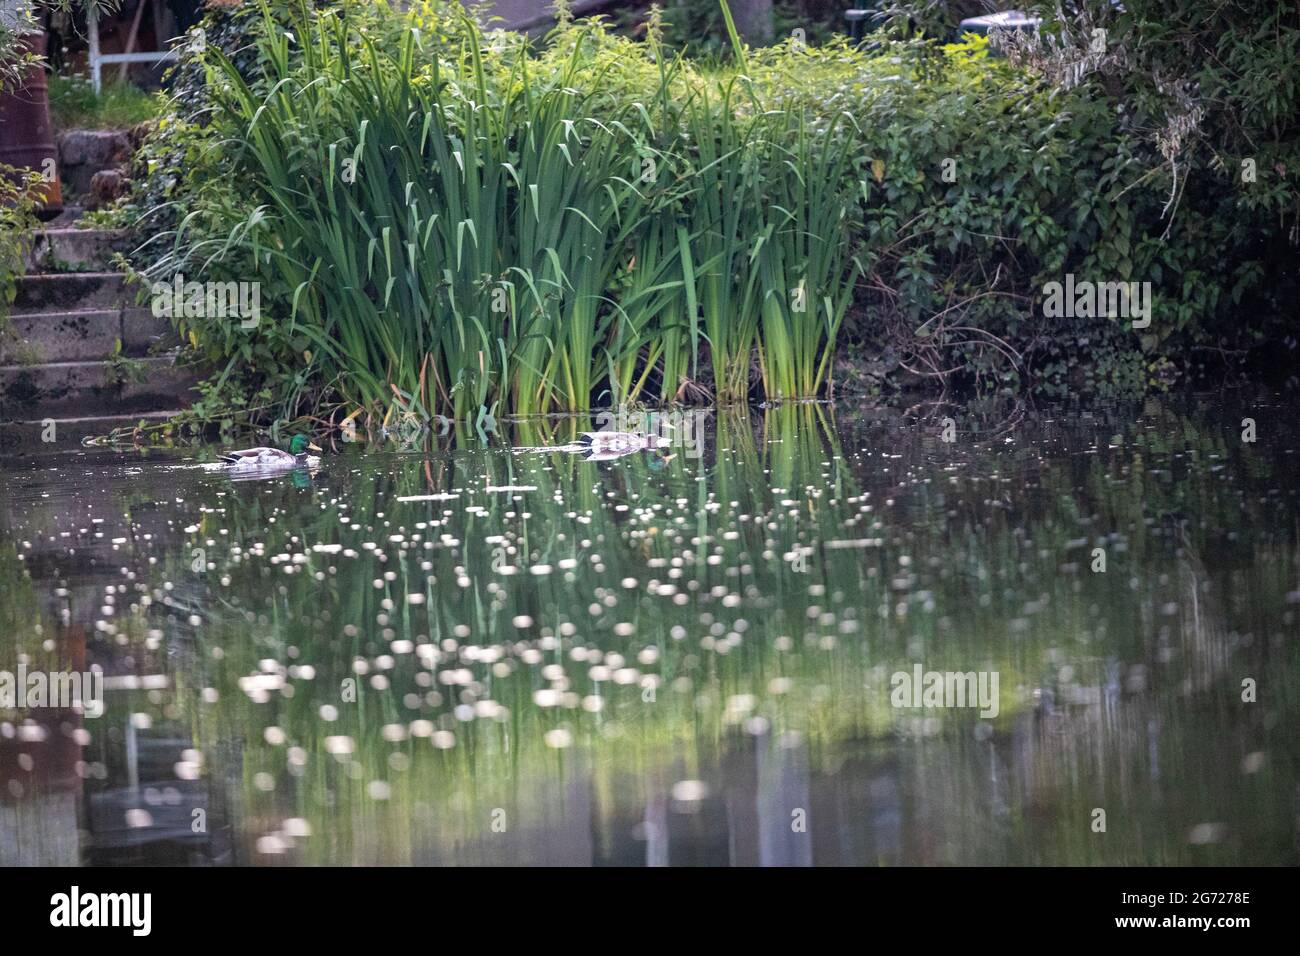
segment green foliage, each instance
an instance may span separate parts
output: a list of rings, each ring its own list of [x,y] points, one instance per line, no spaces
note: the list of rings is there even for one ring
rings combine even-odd
[[[99,94],[95,93],[88,79],[82,76],[68,76],[54,75],[49,78],[49,98],[52,122],[57,129],[90,128],[122,128],[131,127],[156,117],[162,108],[163,101],[159,95],[146,92],[128,83],[114,81],[105,83]]]
[[[10,308],[16,295],[18,278],[26,272],[24,254],[27,233],[35,226],[41,177],[32,171],[0,164],[0,334],[5,333]],[[31,23],[31,11],[20,7],[12,18],[0,18],[0,96],[20,85],[36,58],[23,41],[22,34],[31,30],[21,29]],[[6,134],[0,127],[0,137]]]
[[[1138,0],[1118,6],[1103,0],[1086,0],[1063,9],[1055,2],[1033,2],[1024,8],[1045,19],[1040,35],[1019,34],[1000,41],[1012,63],[1062,98],[1088,103],[1109,132],[1079,142],[1094,157],[1078,171],[1076,213],[1087,228],[1097,231],[1096,247],[1084,264],[1107,276],[1153,282],[1157,312],[1144,347],[1182,359],[1198,348],[1225,354],[1293,340],[1290,313],[1300,288],[1293,265],[1300,236],[1300,71],[1300,7],[1264,2],[1216,4]]]
[[[705,61],[728,60],[733,51],[721,5],[715,0],[661,0],[656,4],[621,6],[613,12],[613,21],[618,30],[639,38],[654,30],[663,49]],[[807,43],[826,43],[837,33],[845,33],[844,6],[827,0],[772,0],[773,37],[779,44],[798,34]]]
[[[945,46],[925,40],[891,42],[877,34],[883,52],[869,56],[840,41],[798,52],[780,47],[750,53],[749,74],[758,89],[779,90],[814,115],[830,116],[842,109],[853,117],[849,180],[857,184],[863,202],[863,275],[851,337],[896,354],[902,369],[944,379],[956,374],[991,384],[1017,385],[1041,348],[1090,335],[1089,320],[1044,320],[1034,299],[1042,285],[1068,271],[1124,275],[1127,251],[1138,243],[1138,226],[1127,205],[1097,180],[1099,171],[1124,162],[1111,113],[1087,96],[1055,92],[1005,60],[991,57],[983,38]],[[1135,334],[1120,336],[1131,351],[1140,348]]]
[[[667,52],[655,28],[638,44],[595,23],[566,23],[535,47],[516,34],[483,31],[452,5],[428,2],[400,15],[382,3],[317,6],[278,2],[209,13],[206,49],[186,56],[175,72],[175,104],[143,149],[133,212],[161,230],[136,256],[148,280],[186,277],[261,281],[265,318],[253,333],[230,321],[188,317],[179,323],[188,340],[219,368],[203,407],[287,419],[339,402],[383,418],[395,409],[468,420],[481,409],[522,415],[577,410],[613,402],[672,401],[710,389],[720,402],[826,395],[844,341],[880,370],[995,387],[1126,388],[1166,381],[1193,344],[1248,341],[1275,326],[1222,329],[1225,305],[1255,302],[1277,311],[1262,280],[1278,263],[1259,238],[1292,227],[1287,187],[1271,179],[1257,194],[1221,195],[1211,214],[1189,206],[1193,175],[1171,240],[1161,165],[1137,108],[1092,83],[1060,82],[1040,50],[995,57],[982,37],[950,44],[877,32],[863,48],[842,39],[748,49],[731,36],[731,61],[702,64]],[[1117,318],[1043,318],[1040,289],[1070,273],[1097,281],[1150,281],[1155,322],[1142,334]],[[1271,100],[1260,118],[1282,130],[1284,98]]]
[[[828,145],[817,140],[822,120],[737,76],[709,78],[592,24],[564,26],[533,55],[518,37],[482,34],[470,19],[424,6],[405,19],[378,5],[304,15],[285,27],[265,8],[251,75],[214,44],[206,55],[211,112],[196,141],[188,193],[172,252],[152,262],[148,280],[186,272],[258,281],[278,311],[251,336],[231,322],[186,318],[181,329],[198,345],[236,365],[284,372],[282,385],[295,398],[326,385],[345,400],[379,413],[390,404],[464,420],[481,407],[524,415],[585,409],[598,399],[671,398],[696,371],[701,346],[707,346],[720,399],[746,398],[755,358],[763,395],[770,398],[815,396],[827,381],[835,339],[852,295],[855,266],[843,227],[855,217],[855,193],[848,182],[851,117],[834,117]]]
[[[38,208],[42,179],[37,173],[0,164],[0,332],[4,332],[10,308],[16,295],[17,281],[25,272],[25,252],[29,234],[37,222],[35,214]]]
[[[133,155],[132,193],[112,211],[108,224],[131,229],[143,238],[174,231],[184,216],[198,208],[238,202],[238,190],[228,177],[231,168],[223,155],[211,124],[212,100],[207,63],[217,50],[231,60],[252,83],[258,83],[264,69],[252,40],[265,21],[256,4],[210,6],[198,27],[190,31],[187,42],[178,46],[179,60],[166,74],[169,93],[149,135]],[[287,22],[289,7],[297,2],[268,3],[267,11],[281,23]],[[152,241],[140,254],[140,260],[155,254],[158,244]]]
[[[148,367],[142,360],[128,356],[123,352],[123,344],[120,338],[115,341],[113,349],[107,360],[105,374],[105,382],[110,387],[116,387],[127,384],[140,384],[146,381],[148,376]]]
[[[6,24],[0,22],[0,92],[15,88],[21,84],[31,64],[37,60],[36,56],[25,47],[18,32],[8,28]]]

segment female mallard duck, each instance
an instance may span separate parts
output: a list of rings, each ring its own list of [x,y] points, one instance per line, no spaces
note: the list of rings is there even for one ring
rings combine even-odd
[[[635,432],[595,431],[580,433],[576,443],[589,447],[617,448],[633,448],[639,450],[667,447],[671,445],[670,439],[658,435]]]
[[[258,447],[224,453],[220,456],[229,471],[236,472],[260,472],[279,471],[303,467],[316,467],[320,461],[318,457],[306,454],[308,450],[322,451],[304,435],[299,434],[292,438],[287,451],[270,447]]]
[[[656,451],[673,445],[670,439],[652,433],[607,431],[582,432],[572,443],[560,445],[525,447],[517,447],[512,450],[515,454],[561,452],[573,454],[581,454],[589,461],[606,461],[645,451]],[[673,426],[661,422],[662,428],[669,429]]]
[[[670,439],[653,434],[649,434],[609,431],[582,432],[575,443],[590,459],[601,460],[617,458],[639,451],[665,448],[671,445]]]

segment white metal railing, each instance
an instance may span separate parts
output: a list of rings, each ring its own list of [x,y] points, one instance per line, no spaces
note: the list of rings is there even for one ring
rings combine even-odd
[[[97,95],[102,89],[102,67],[106,64],[151,63],[174,61],[177,57],[175,50],[170,50],[114,54],[100,54],[100,45],[98,15],[95,4],[88,4],[87,9],[87,27],[92,88]]]

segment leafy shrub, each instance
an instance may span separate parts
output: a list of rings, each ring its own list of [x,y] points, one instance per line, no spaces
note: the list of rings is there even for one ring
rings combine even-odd
[[[25,252],[28,234],[37,225],[36,213],[43,183],[40,174],[0,164],[0,335],[5,332],[9,311],[17,292],[17,281],[25,272]]]
[[[1091,258],[1067,261],[1112,277],[1152,282],[1156,291],[1155,319],[1142,344],[1152,363],[1172,355],[1186,368],[1197,354],[1244,357],[1251,349],[1281,354],[1296,348],[1290,316],[1300,283],[1293,266],[1300,237],[1300,192],[1295,175],[1300,155],[1300,8],[1264,2],[1220,3],[1089,0],[1067,5],[1043,1],[1022,6],[1045,21],[1038,34],[1012,34],[997,41],[1017,71],[1061,99],[1091,103],[1090,114],[1106,126],[1103,138],[1087,127],[1077,131],[1080,150],[1094,152],[1094,160],[1073,171],[1079,194],[1073,211],[1097,237]],[[924,23],[934,4],[900,3],[899,12]]]

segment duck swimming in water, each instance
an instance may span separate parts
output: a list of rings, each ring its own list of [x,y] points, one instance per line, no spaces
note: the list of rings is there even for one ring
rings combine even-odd
[[[581,432],[575,444],[585,451],[589,459],[603,460],[621,457],[638,451],[653,450],[669,447],[671,443],[670,439],[652,434],[607,431]]]
[[[224,453],[220,455],[226,469],[232,473],[251,474],[285,471],[297,468],[313,468],[320,464],[320,458],[306,453],[310,451],[322,451],[304,435],[299,434],[292,437],[287,451],[271,447],[257,447]]]
[[[635,432],[596,431],[580,433],[576,440],[565,445],[514,448],[515,453],[564,452],[582,454],[588,461],[599,461],[612,460],[643,451],[657,451],[671,446],[671,439],[657,435]]]

